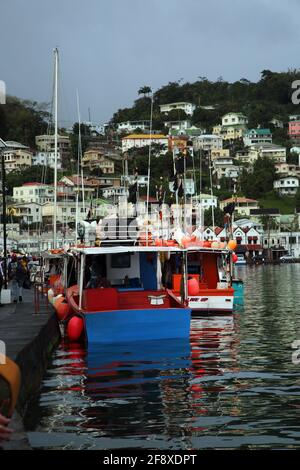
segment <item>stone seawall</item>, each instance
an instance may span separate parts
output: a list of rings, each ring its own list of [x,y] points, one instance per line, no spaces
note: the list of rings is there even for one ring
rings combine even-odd
[[[23,425],[22,417],[24,417],[29,401],[36,397],[53,351],[57,345],[60,339],[60,333],[58,324],[53,310],[50,305],[43,304],[39,314],[34,314],[33,292],[28,290],[25,294],[24,302],[5,306],[0,309],[0,340],[4,342],[6,347],[6,354],[18,364],[21,370],[22,382],[16,410],[12,419],[11,426],[15,431],[10,442],[3,445],[3,449],[31,449]],[[0,397],[1,395],[1,380],[0,382]]]

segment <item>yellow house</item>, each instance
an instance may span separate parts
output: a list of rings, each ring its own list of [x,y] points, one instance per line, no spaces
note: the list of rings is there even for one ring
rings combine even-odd
[[[17,149],[13,150],[7,150],[3,152],[6,170],[8,172],[20,169],[24,169],[32,166],[32,160],[33,154],[29,150],[21,149]]]
[[[92,170],[96,168],[100,168],[103,174],[113,174],[114,172],[114,163],[110,158],[106,156],[97,149],[90,149],[85,152],[81,163],[83,168],[87,168],[90,170]]]
[[[217,125],[213,127],[213,134],[222,136],[224,140],[232,140],[242,138],[245,131],[247,127],[248,119],[246,116],[241,113],[236,113],[233,112],[225,114],[222,118],[222,125]]]

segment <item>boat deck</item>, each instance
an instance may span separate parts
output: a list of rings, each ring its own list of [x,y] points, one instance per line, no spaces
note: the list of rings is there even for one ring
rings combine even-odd
[[[158,290],[148,291],[137,289],[136,291],[132,290],[128,291],[119,291],[115,288],[96,288],[94,289],[86,289],[83,291],[82,304],[82,310],[85,312],[93,312],[117,310],[137,310],[178,308],[182,308],[183,306],[179,299],[171,292],[167,290]],[[78,290],[74,293],[74,288],[70,288],[68,296],[73,308],[78,309],[79,301]]]

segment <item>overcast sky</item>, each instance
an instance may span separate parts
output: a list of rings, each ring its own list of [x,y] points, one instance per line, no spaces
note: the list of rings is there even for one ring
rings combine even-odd
[[[141,85],[150,85],[154,90],[165,84],[182,78],[186,81],[195,81],[199,75],[214,80],[221,76],[226,80],[234,81],[244,77],[254,81],[258,80],[263,69],[278,71],[299,67],[300,30],[299,26],[300,4],[298,0],[108,0],[1,0],[0,11],[0,78],[6,82],[8,94],[44,102],[51,100],[53,73],[53,47],[58,46],[60,53],[60,122],[76,121],[76,89],[79,89],[81,120],[88,119],[88,108],[90,107],[92,121],[105,123],[117,109],[131,105],[137,97],[137,91]]]

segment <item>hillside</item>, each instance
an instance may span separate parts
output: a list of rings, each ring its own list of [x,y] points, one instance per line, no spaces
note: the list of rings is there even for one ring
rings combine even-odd
[[[209,80],[205,77],[199,77],[197,81],[193,83],[170,82],[156,91],[154,95],[154,129],[160,129],[163,124],[164,117],[159,111],[159,105],[179,101],[186,101],[191,102],[198,106],[191,119],[192,124],[204,127],[210,132],[212,126],[220,122],[221,116],[230,111],[242,112],[249,117],[249,128],[260,126],[269,126],[270,120],[275,117],[287,123],[289,113],[300,113],[300,106],[295,106],[290,99],[293,91],[291,85],[294,80],[300,79],[300,70],[290,70],[286,72],[273,72],[265,69],[261,74],[261,79],[257,82],[251,82],[245,78],[232,83],[226,82],[221,78],[215,82]],[[115,123],[124,121],[149,119],[150,101],[149,94],[144,93],[144,96],[137,99],[131,108],[119,109],[113,116],[111,122]],[[175,111],[173,119],[182,119],[186,117],[183,111]],[[213,105],[214,109],[205,109],[200,106]]]
[[[39,104],[35,102],[24,100],[14,97],[8,96],[7,101],[5,105],[0,106],[0,137],[4,140],[10,140],[20,142],[31,147],[35,147],[35,136],[42,134],[47,130],[47,121],[49,116],[46,110],[47,105],[43,103]]]

